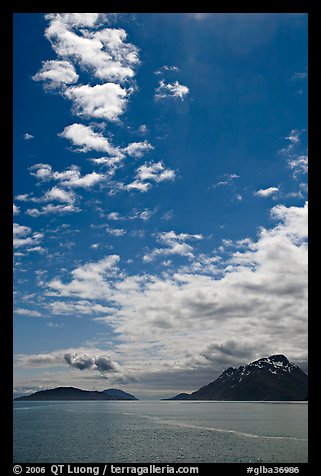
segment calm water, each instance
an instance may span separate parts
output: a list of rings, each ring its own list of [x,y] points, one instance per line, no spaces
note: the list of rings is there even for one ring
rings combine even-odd
[[[93,462],[154,463],[158,462],[169,463],[262,462],[298,463],[307,462],[307,403],[231,402],[201,402],[147,401],[125,402],[114,401],[96,402],[14,402],[14,462],[41,462],[62,463]]]

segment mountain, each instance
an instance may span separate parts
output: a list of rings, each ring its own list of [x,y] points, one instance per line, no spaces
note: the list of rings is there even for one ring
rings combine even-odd
[[[36,392],[28,396],[24,396],[13,399],[16,401],[26,401],[24,400],[33,401],[68,401],[105,400],[138,400],[136,397],[120,390],[116,389],[108,389],[101,392],[97,391],[87,391],[72,387],[60,387],[52,389],[46,390]]]
[[[103,391],[103,393],[112,397],[116,397],[113,399],[122,400],[138,400],[138,398],[130,394],[118,389],[112,388],[113,389],[108,389]]]
[[[308,399],[308,377],[297,365],[290,363],[288,359],[283,355],[273,355],[267,358],[262,358],[247,365],[236,368],[231,367],[227,369],[214,381],[196,391],[189,394],[180,394],[168,400],[212,400],[235,401],[300,401]]]

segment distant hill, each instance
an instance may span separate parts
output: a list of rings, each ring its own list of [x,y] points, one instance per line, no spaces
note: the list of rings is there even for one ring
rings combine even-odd
[[[18,401],[84,401],[91,400],[89,401],[98,400],[138,400],[136,397],[120,390],[116,389],[108,389],[101,392],[97,391],[89,391],[71,387],[58,387],[53,389],[39,391],[27,396],[18,397],[13,400]]]
[[[235,401],[300,401],[308,399],[308,377],[297,365],[290,363],[284,355],[274,355],[267,358],[262,358],[247,365],[236,368],[231,367],[226,370],[214,381],[194,392],[190,394],[180,394],[167,400],[212,400]]]
[[[109,396],[114,397],[116,397],[113,399],[120,400],[138,400],[138,398],[130,394],[118,389],[112,388],[113,389],[108,389],[103,391],[103,393]]]

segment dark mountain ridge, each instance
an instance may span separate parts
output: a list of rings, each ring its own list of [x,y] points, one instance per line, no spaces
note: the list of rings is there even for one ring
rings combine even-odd
[[[214,381],[189,394],[180,394],[168,400],[212,400],[235,401],[302,401],[308,399],[308,377],[297,365],[290,363],[288,359],[282,354],[277,354],[266,358],[262,358],[247,365],[236,368],[231,367],[227,369]]]
[[[138,400],[136,397],[121,390],[115,389],[109,389],[102,391],[89,391],[71,387],[58,387],[53,389],[39,391],[27,396],[23,396],[13,399],[16,401],[55,401],[83,401],[88,400],[92,401],[99,400]]]

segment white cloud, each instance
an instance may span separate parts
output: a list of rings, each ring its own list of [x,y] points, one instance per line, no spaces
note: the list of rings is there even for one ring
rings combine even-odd
[[[13,215],[18,215],[20,212],[20,207],[16,206],[18,205],[13,204]]]
[[[34,138],[34,137],[33,135],[29,133],[25,133],[24,135],[24,139],[26,140],[30,140]]]
[[[157,241],[164,245],[164,248],[158,248],[154,249],[151,253],[147,254],[143,258],[145,262],[149,262],[153,260],[156,256],[165,255],[170,255],[175,254],[185,256],[192,258],[193,256],[193,247],[185,241],[191,241],[200,240],[204,237],[200,234],[192,234],[182,233],[178,234],[174,231],[169,232],[162,232],[157,234]]]
[[[269,197],[274,195],[280,192],[278,187],[269,187],[265,189],[260,189],[255,192],[255,196],[256,195],[260,197]]]
[[[20,354],[16,355],[15,362],[17,367],[30,368],[55,367],[68,365],[82,371],[85,370],[99,372],[121,372],[121,366],[116,362],[103,350],[89,347],[81,347],[83,348],[73,349],[75,348],[57,350],[49,353],[39,354]]]
[[[101,85],[98,84],[94,86],[85,85],[69,88],[64,92],[65,96],[73,102],[73,112],[79,116],[90,117],[112,121],[116,121],[124,112],[127,104],[127,90],[123,88],[118,84],[110,83],[106,83]]]
[[[42,241],[43,237],[43,233],[37,232],[32,232],[31,228],[27,226],[23,226],[15,223],[13,225],[13,244],[14,248],[21,248],[27,246],[36,246]]]
[[[299,80],[303,80],[307,79],[308,73],[304,71],[305,72],[295,72],[291,78],[291,79],[295,81]]]
[[[130,144],[125,148],[122,150],[125,152],[130,156],[132,156],[136,158],[139,158],[143,156],[147,151],[152,150],[155,148],[146,140],[142,142],[134,142]]]
[[[87,189],[92,187],[98,183],[102,182],[106,180],[106,176],[104,174],[100,174],[95,172],[93,172],[80,177],[80,173],[75,175],[74,177],[67,180],[61,182],[61,186],[62,185],[66,187],[78,187],[85,188]]]
[[[151,181],[160,182],[169,180],[173,180],[175,177],[175,171],[170,169],[166,169],[163,162],[156,162],[152,163],[146,163],[137,169],[136,178],[140,181]]]
[[[116,221],[122,221],[140,219],[144,221],[148,221],[153,215],[155,212],[155,210],[146,209],[142,210],[138,210],[134,209],[130,214],[126,216],[122,216],[117,212],[113,212],[109,213],[107,217],[109,220]]]
[[[72,279],[69,283],[65,284],[58,278],[50,281],[48,284],[48,295],[78,297],[82,299],[100,299],[107,300],[109,295],[110,297],[111,283],[104,281],[106,277],[111,278],[117,274],[118,267],[117,266],[120,258],[116,255],[111,255],[106,257],[98,262],[87,263],[74,269],[72,272]]]
[[[210,188],[215,188],[223,186],[229,186],[233,185],[234,181],[239,178],[240,178],[240,176],[234,173],[226,173],[228,174],[224,174],[218,182],[210,186]]]
[[[82,211],[77,207],[71,204],[66,204],[68,205],[63,204],[59,205],[48,204],[44,206],[40,209],[41,210],[35,208],[26,210],[26,214],[33,217],[37,217],[42,215],[53,214],[54,214],[76,213]]]
[[[292,130],[289,135],[285,139],[290,142],[287,147],[280,150],[280,153],[286,157],[289,168],[292,169],[293,174],[293,178],[296,179],[298,175],[302,174],[306,174],[308,171],[308,161],[307,150],[302,151],[301,138],[302,134],[307,130]]]
[[[290,168],[291,168],[293,172],[293,176],[295,177],[300,174],[306,174],[308,171],[308,156],[306,155],[299,155],[299,156],[291,158],[288,160],[288,164]]]
[[[284,139],[286,139],[292,144],[296,144],[300,142],[300,135],[302,131],[296,130],[292,130],[289,135]]]
[[[43,201],[49,201],[54,200],[62,202],[66,202],[70,204],[74,204],[76,197],[73,191],[68,191],[61,189],[63,188],[56,187],[52,187],[51,189],[46,192],[43,198]]]
[[[120,220],[122,219],[118,212],[112,212],[108,214],[107,218],[110,220],[116,220],[114,221]]]
[[[30,195],[17,196],[16,199],[41,203],[41,202],[56,201],[66,202],[66,207],[49,205],[43,208],[41,214],[52,212],[74,212],[81,210],[74,206],[77,196],[71,189],[79,188],[88,189],[95,187],[97,185],[107,183],[112,175],[110,172],[104,173],[98,173],[94,171],[85,175],[81,175],[80,169],[77,165],[72,165],[68,168],[60,172],[54,171],[49,164],[39,163],[30,167],[30,173],[35,177],[42,182],[57,181],[58,185],[45,192],[41,197],[34,197]],[[32,216],[38,216],[40,212],[35,209],[29,209],[28,214]]]
[[[126,234],[126,230],[118,228],[113,228],[107,227],[106,230],[107,233],[112,236],[124,236]]]
[[[238,201],[242,201],[243,199],[243,198],[241,194],[237,194],[234,196],[234,200]]]
[[[64,324],[60,324],[51,322],[48,322],[47,325],[48,327],[53,328],[59,328],[64,327]]]
[[[48,303],[48,307],[54,315],[69,315],[77,316],[78,314],[82,315],[86,315],[109,314],[113,309],[99,304],[95,304],[87,300],[80,300],[78,301],[71,301],[67,302],[63,301],[56,301]]]
[[[64,60],[50,60],[42,62],[42,67],[39,72],[34,75],[32,79],[36,81],[45,81],[45,88],[53,89],[70,84],[76,83],[79,78],[72,63]]]
[[[138,180],[134,180],[134,181],[126,185],[121,186],[119,187],[129,191],[134,190],[142,192],[146,192],[150,189],[151,185],[150,183],[145,183]]]
[[[61,21],[65,24],[71,27],[94,27],[102,21],[106,21],[106,14],[98,13],[51,13],[44,16],[48,20],[54,21],[59,19]]]
[[[146,124],[141,124],[138,129],[138,132],[143,135],[147,134],[148,132],[148,128]]]
[[[47,181],[52,179],[52,174],[53,174],[51,165],[47,164],[40,163],[36,164],[35,164],[29,168],[30,172],[31,175],[42,181]],[[26,198],[26,195],[22,196]]]
[[[185,96],[189,93],[189,89],[187,86],[181,85],[177,80],[173,83],[167,83],[166,84],[164,80],[159,81],[159,86],[155,91],[155,95],[153,96],[157,99],[174,98],[178,98],[182,100],[183,100]]]
[[[174,214],[173,210],[168,210],[170,211],[166,211],[162,216],[161,219],[164,220],[169,221],[167,220],[172,220],[174,218]]]
[[[159,75],[163,73],[163,71],[172,71],[176,72],[180,70],[179,69],[178,67],[173,65],[174,66],[169,65],[165,65],[163,66],[154,72],[154,74]]]
[[[135,218],[137,217],[144,221],[148,221],[153,215],[155,212],[151,210],[147,209],[144,210],[140,212],[135,213],[133,217]]]
[[[119,156],[124,156],[119,149],[110,144],[109,140],[100,133],[93,130],[92,127],[83,125],[78,123],[75,123],[66,127],[59,135],[64,138],[71,141],[73,145],[77,147],[76,151],[83,152],[87,152],[93,150],[100,152],[104,152],[110,155]]]
[[[98,14],[86,14],[92,16],[82,16],[76,19],[74,16],[71,21],[69,14],[52,14],[46,16],[50,23],[45,33],[58,57],[75,61],[84,70],[90,70],[97,78],[102,80],[121,81],[134,77],[134,68],[139,62],[137,48],[133,45],[126,42],[127,33],[122,29],[117,29],[107,28],[95,31],[91,31],[87,28],[95,27],[99,19]],[[76,32],[74,28],[84,26]]]
[[[175,179],[176,175],[175,171],[171,169],[166,169],[163,162],[149,162],[151,163],[146,163],[139,167],[136,171],[135,177],[134,181],[128,184],[121,187],[126,190],[137,190],[143,192],[145,192],[149,190],[151,186],[151,182],[159,183],[165,181],[171,181]]]
[[[87,299],[95,304],[100,302],[112,309],[107,316],[95,318],[99,323],[110,325],[121,338],[114,345],[114,352],[122,367],[124,375],[132,371],[134,361],[136,375],[144,378],[144,384],[154,377],[170,379],[168,372],[173,372],[173,378],[193,369],[198,372],[206,372],[207,380],[211,372],[229,364],[275,353],[283,353],[293,360],[305,360],[307,353],[307,229],[308,204],[303,207],[287,207],[280,204],[271,210],[271,217],[278,221],[272,229],[260,229],[257,241],[243,239],[225,262],[214,256],[196,255],[193,250],[189,267],[179,270],[168,267],[163,275],[157,276],[152,274],[126,275],[117,268],[118,257],[111,258],[106,269],[102,261],[86,264],[72,271],[70,280],[64,284],[59,278],[50,282],[49,289],[57,296]],[[174,254],[176,245],[189,245],[189,240],[199,240],[203,236],[172,232],[158,234],[157,238],[164,245],[165,255]],[[189,248],[177,248],[188,256]],[[146,358],[150,367],[146,370]],[[201,267],[207,268],[205,273]]]
[[[15,198],[16,200],[21,201],[28,201],[30,197],[28,194],[18,194]]]
[[[31,310],[23,308],[18,308],[13,311],[17,314],[21,315],[25,315],[33,317],[41,317],[41,313],[37,311],[33,310]]]

